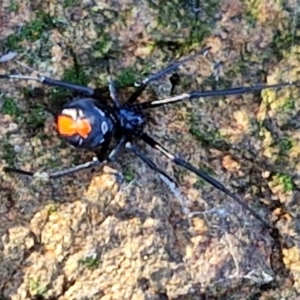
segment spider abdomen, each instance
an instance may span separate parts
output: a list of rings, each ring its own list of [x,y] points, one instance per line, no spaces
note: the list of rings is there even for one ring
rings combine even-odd
[[[92,149],[96,148],[102,145],[108,137],[112,135],[116,125],[107,108],[100,106],[93,98],[80,98],[72,101],[63,106],[60,112],[56,117],[56,123],[58,134],[74,146],[79,148]]]

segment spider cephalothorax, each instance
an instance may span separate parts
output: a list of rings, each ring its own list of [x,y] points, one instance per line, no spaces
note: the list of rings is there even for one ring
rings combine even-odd
[[[74,146],[80,148],[84,148],[92,150],[102,145],[100,154],[95,152],[96,156],[92,161],[84,163],[75,167],[55,172],[46,173],[47,178],[56,178],[74,173],[80,170],[100,165],[114,159],[121,147],[124,147],[143,160],[149,167],[158,172],[171,183],[176,185],[173,179],[171,178],[150,159],[137,148],[134,144],[135,139],[141,140],[158,151],[164,156],[176,164],[194,173],[233,199],[241,205],[266,226],[270,228],[270,225],[236,195],[231,192],[222,184],[206,173],[196,168],[186,161],[169,152],[169,151],[144,131],[145,119],[144,111],[148,109],[158,107],[196,98],[214,96],[234,95],[253,92],[269,88],[279,88],[287,86],[298,85],[298,82],[289,82],[270,85],[264,85],[245,87],[238,87],[212,91],[194,91],[169,98],[141,103],[136,103],[137,98],[141,95],[150,82],[176,70],[182,64],[200,54],[205,55],[209,49],[208,47],[201,52],[180,61],[171,64],[166,68],[151,76],[143,80],[137,89],[124,104],[120,104],[118,100],[114,84],[109,77],[109,89],[112,103],[106,103],[103,99],[99,99],[96,90],[87,87],[52,79],[44,76],[34,77],[19,75],[0,75],[0,78],[13,79],[35,80],[47,85],[59,87],[79,92],[84,97],[75,99],[64,105],[56,116],[56,123],[58,134]],[[36,173],[14,168],[5,168],[5,171],[34,176],[38,173]],[[111,150],[109,149],[110,141],[113,136],[118,139],[117,145]]]

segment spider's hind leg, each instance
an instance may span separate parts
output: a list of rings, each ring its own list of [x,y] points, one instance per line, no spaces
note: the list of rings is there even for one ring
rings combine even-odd
[[[91,168],[98,167],[105,164],[109,161],[113,161],[118,153],[120,149],[124,144],[126,140],[123,137],[112,150],[108,154],[108,149],[109,141],[105,146],[102,152],[96,155],[92,160],[73,167],[58,171],[40,172],[36,172],[28,171],[16,168],[5,167],[4,172],[20,174],[47,180],[51,179],[58,178],[76,173],[81,170]]]
[[[258,220],[267,228],[272,229],[272,227],[257,213],[250,207],[240,198],[235,194],[230,191],[221,183],[206,173],[201,170],[196,168],[192,165],[186,161],[171,153],[164,147],[147,134],[143,133],[140,138],[147,144],[153,148],[157,150],[163,155],[165,156],[170,160],[177,165],[186,169],[195,174],[210,184],[217,189],[221,191],[239,204],[253,216]]]

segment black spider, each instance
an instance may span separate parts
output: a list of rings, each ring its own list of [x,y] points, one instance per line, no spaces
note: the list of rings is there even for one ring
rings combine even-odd
[[[108,103],[99,97],[99,93],[95,90],[90,88],[41,76],[35,77],[20,75],[0,75],[0,79],[35,80],[47,85],[64,88],[78,92],[86,97],[76,98],[64,105],[56,116],[56,125],[58,134],[75,147],[93,150],[101,146],[101,153],[95,152],[96,156],[93,160],[68,169],[49,173],[36,173],[14,168],[5,168],[5,172],[13,172],[33,176],[45,176],[48,178],[56,178],[79,171],[79,170],[98,166],[115,159],[118,152],[123,146],[140,158],[152,169],[160,173],[171,184],[176,186],[175,182],[149,158],[138,149],[134,144],[134,140],[140,139],[158,151],[176,164],[194,173],[233,199],[252,214],[256,218],[262,222],[266,227],[271,228],[271,226],[264,220],[252,209],[236,195],[231,192],[222,184],[204,172],[196,168],[186,161],[171,153],[157,141],[144,131],[146,120],[144,113],[145,110],[195,98],[243,94],[270,88],[279,88],[298,84],[298,82],[289,82],[270,85],[264,85],[245,87],[238,87],[221,90],[207,91],[194,91],[169,98],[141,103],[136,103],[137,99],[142,93],[150,82],[156,80],[165,75],[174,71],[181,65],[199,55],[205,55],[210,48],[206,48],[200,52],[183,60],[173,63],[164,69],[142,81],[135,91],[123,105],[118,100],[114,84],[109,75],[108,84],[112,103]],[[113,136],[118,140],[117,145],[109,152],[109,147]]]

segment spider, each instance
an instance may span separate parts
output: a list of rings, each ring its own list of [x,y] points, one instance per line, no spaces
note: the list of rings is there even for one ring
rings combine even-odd
[[[169,151],[161,144],[144,131],[146,120],[145,111],[149,109],[202,97],[222,96],[244,94],[271,88],[279,88],[300,84],[296,82],[287,82],[269,85],[245,86],[209,91],[194,91],[164,99],[138,103],[137,100],[149,83],[175,71],[183,64],[199,55],[206,55],[210,49],[210,46],[191,56],[173,63],[155,74],[144,79],[125,103],[121,104],[118,99],[115,84],[112,80],[108,69],[108,87],[112,103],[108,102],[102,98],[98,90],[42,76],[33,77],[24,75],[8,74],[0,75],[0,79],[34,80],[46,85],[68,89],[80,93],[81,97],[76,98],[65,104],[55,116],[55,123],[58,135],[75,147],[92,150],[96,155],[92,160],[74,167],[55,172],[43,173],[26,171],[21,169],[6,167],[3,171],[32,176],[43,176],[48,179],[57,178],[77,172],[84,169],[100,166],[115,159],[120,149],[124,147],[138,157],[152,169],[168,180],[175,187],[175,181],[161,169],[148,157],[138,149],[134,142],[136,140],[141,140],[177,165],[192,172],[237,202],[252,215],[268,228],[273,228],[240,198],[221,183],[212,177],[183,159]],[[111,142],[113,137],[117,140],[116,146],[110,149]],[[100,153],[94,150],[101,146]]]

